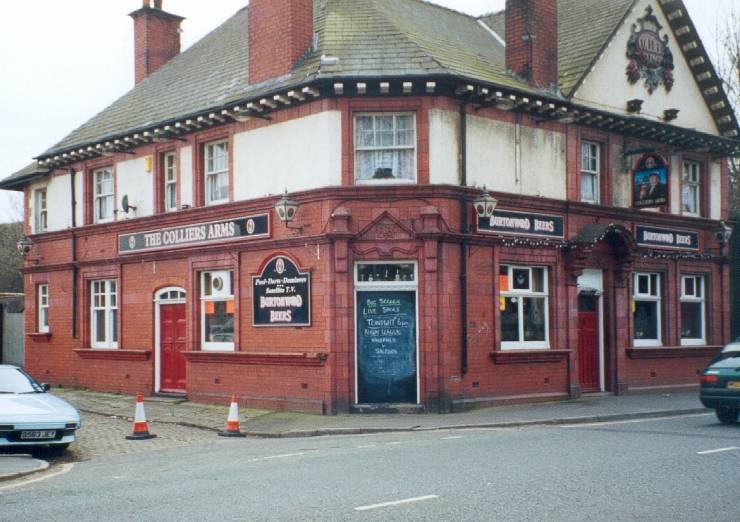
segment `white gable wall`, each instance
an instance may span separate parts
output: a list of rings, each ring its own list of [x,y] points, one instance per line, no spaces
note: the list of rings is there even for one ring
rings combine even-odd
[[[459,147],[460,115],[453,111],[433,109],[429,113],[429,154],[430,184],[437,184],[460,185],[459,163],[458,159]]]
[[[193,150],[192,146],[187,146],[180,149],[179,162],[179,185],[180,204],[181,206],[186,205],[193,206]]]
[[[718,134],[718,130],[689,66],[685,60],[681,50],[657,1],[639,0],[610,43],[574,95],[574,101],[592,107],[624,114],[630,114],[626,111],[627,101],[633,99],[644,99],[640,116],[657,121],[662,119],[664,110],[674,108],[680,110],[677,119],[670,123],[681,127],[692,128],[709,133]],[[662,84],[650,95],[642,79],[632,86],[628,80],[625,72],[629,61],[626,55],[632,24],[637,24],[637,20],[645,15],[645,10],[648,5],[653,6],[653,11],[663,27],[661,35],[667,34],[669,38],[669,47],[673,55],[675,68],[673,72],[675,81],[671,91],[667,92]]]
[[[35,228],[36,204],[34,191],[38,189],[46,188],[47,194],[47,232],[62,230],[71,227],[71,211],[70,211],[71,199],[70,195],[71,189],[70,174],[64,174],[55,176],[49,175],[29,184],[30,196],[29,206],[30,214],[28,218],[32,233],[38,232]]]
[[[282,193],[287,188],[289,192],[341,185],[341,113],[337,111],[326,111],[314,115],[236,134],[233,139],[234,177],[234,199],[238,201]]]

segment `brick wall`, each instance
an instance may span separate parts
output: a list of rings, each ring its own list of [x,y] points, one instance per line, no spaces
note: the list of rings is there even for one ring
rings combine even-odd
[[[249,4],[248,23],[249,53],[249,84],[256,84],[289,73],[298,59],[310,49],[313,35],[313,0],[251,0]]]
[[[506,0],[506,68],[528,80],[534,86],[546,88],[558,82],[558,74],[557,63],[558,59],[557,4],[556,0]]]

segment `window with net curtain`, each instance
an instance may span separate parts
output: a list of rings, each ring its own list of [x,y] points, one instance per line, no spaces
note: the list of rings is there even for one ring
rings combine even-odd
[[[360,183],[416,182],[416,118],[414,113],[378,113],[355,115],[355,181]]]

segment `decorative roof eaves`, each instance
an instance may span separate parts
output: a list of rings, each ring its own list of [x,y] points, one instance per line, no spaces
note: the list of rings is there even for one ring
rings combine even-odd
[[[683,0],[659,0],[662,11],[669,23],[671,30],[684,58],[691,69],[704,100],[714,120],[721,135],[728,138],[740,138],[740,131],[737,118],[712,62],[700,38]]]

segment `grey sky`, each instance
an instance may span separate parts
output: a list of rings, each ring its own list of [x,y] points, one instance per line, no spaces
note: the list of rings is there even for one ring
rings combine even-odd
[[[0,142],[2,146],[0,157],[0,179],[26,166],[31,160],[127,91],[133,86],[133,24],[127,14],[141,6],[141,0],[14,0],[3,3],[0,25],[0,62],[3,66],[0,82]],[[166,0],[164,9],[187,18],[183,24],[183,48],[187,48],[246,4],[248,0],[221,0],[206,2],[199,0]],[[710,54],[716,50],[714,32],[718,20],[722,20],[735,0],[684,0]],[[435,0],[435,2],[467,13],[477,15],[502,9],[505,0]],[[0,192],[0,222],[17,219],[17,204],[12,204],[14,193]]]

